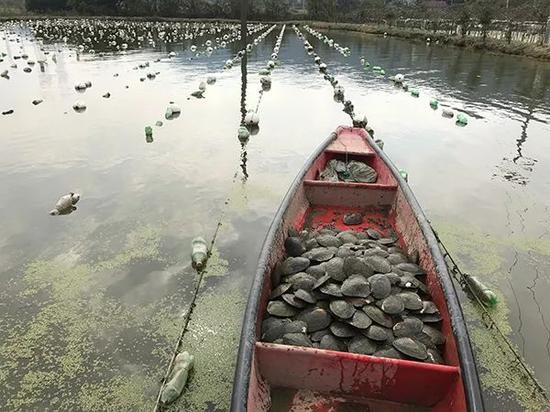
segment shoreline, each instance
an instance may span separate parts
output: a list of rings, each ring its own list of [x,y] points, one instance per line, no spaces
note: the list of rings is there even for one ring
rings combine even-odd
[[[523,57],[527,57],[545,61],[550,61],[550,45],[545,45],[541,46],[529,43],[517,42],[508,43],[502,40],[487,38],[485,42],[480,38],[454,36],[442,33],[434,33],[429,31],[414,29],[404,29],[372,24],[334,23],[310,21],[303,21],[299,23],[310,25],[313,29],[345,31],[376,35],[383,35],[387,33],[389,37],[394,37],[424,43],[429,36],[431,40],[432,45],[439,40],[439,46],[444,45],[449,45],[461,48],[498,53]],[[298,23],[294,21],[290,23]]]
[[[303,20],[273,21],[252,19],[248,22],[262,22],[267,24],[280,23],[303,25],[307,24],[314,29],[344,31],[375,35],[382,35],[386,32],[388,36],[424,43],[429,36],[433,45],[438,41],[440,45],[449,45],[461,48],[531,58],[550,62],[550,45],[538,45],[530,43],[516,42],[508,43],[502,40],[487,38],[485,42],[480,38],[454,36],[443,33],[434,33],[426,30],[398,28],[386,26],[381,24],[366,24],[316,21]],[[23,14],[24,15],[0,16],[0,21],[38,19],[84,19],[144,21],[165,22],[189,22],[193,21],[204,22],[240,23],[238,19],[218,18],[195,18],[150,16],[152,17],[136,16],[105,16],[59,15]]]

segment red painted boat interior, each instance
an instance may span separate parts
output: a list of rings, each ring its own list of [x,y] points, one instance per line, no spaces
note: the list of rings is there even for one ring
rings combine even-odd
[[[372,228],[387,236],[397,233],[400,247],[411,256],[418,254],[420,265],[426,273],[424,280],[442,316],[441,329],[446,338],[443,353],[446,365],[440,365],[339,352],[256,342],[250,382],[248,404],[248,411],[390,411],[411,410],[466,411],[465,395],[460,375],[458,355],[443,291],[439,282],[435,265],[415,215],[390,170],[370,147],[362,135],[366,131],[358,129],[339,128],[337,137],[313,163],[300,187],[291,202],[272,248],[269,265],[266,269],[259,314],[256,324],[257,340],[272,285],[271,277],[275,263],[284,258],[283,242],[289,227],[297,229],[323,227],[329,225],[344,230],[360,230]],[[333,182],[320,182],[317,177],[329,160],[334,158],[363,160],[378,172],[378,181],[373,184]],[[365,218],[361,225],[348,226],[343,223],[343,215],[351,211],[361,212]]]

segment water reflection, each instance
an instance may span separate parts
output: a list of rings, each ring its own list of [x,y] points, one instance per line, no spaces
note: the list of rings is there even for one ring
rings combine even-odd
[[[235,133],[258,96],[255,76],[269,58],[276,32],[246,55],[239,74],[237,68],[220,73],[215,87],[208,88],[208,100],[185,99],[199,79],[216,72],[243,47],[237,42],[189,61],[191,38],[165,42],[153,36],[155,44],[129,42],[125,52],[109,45],[108,52],[82,53],[76,62],[75,49],[82,40],[79,34],[57,45],[45,38],[43,47],[52,53],[44,72],[21,73],[24,59],[17,59],[19,70],[9,70],[10,81],[0,78],[0,110],[16,109],[0,119],[6,139],[0,152],[0,222],[1,300],[7,310],[0,317],[0,329],[11,332],[0,337],[0,362],[14,367],[0,375],[0,410],[39,410],[49,407],[62,410],[152,409],[147,388],[156,388],[158,365],[165,365],[164,348],[172,349],[174,328],[194,285],[186,250],[193,235],[212,233],[212,218],[227,210],[217,244],[220,260],[230,261],[231,273],[221,285],[236,284],[246,293],[253,275],[259,249],[279,202],[310,153],[337,125],[350,123],[341,106],[349,96],[357,114],[366,113],[394,163],[410,172],[412,187],[428,215],[453,228],[475,227],[474,234],[458,231],[461,256],[472,260],[473,269],[491,274],[489,282],[501,291],[517,341],[542,381],[550,385],[546,312],[550,314],[547,261],[550,255],[547,239],[539,237],[548,223],[550,147],[548,121],[550,117],[550,68],[546,63],[444,47],[429,47],[400,40],[331,32],[331,36],[353,50],[348,59],[321,43],[315,49],[346,91],[346,98],[335,104],[331,84],[325,81],[300,40],[289,29],[280,53],[282,63],[276,70],[276,87],[262,97],[262,137],[235,144]],[[224,336],[223,345],[204,356],[228,361],[221,368],[198,367],[187,398],[201,399],[190,411],[227,410],[231,376],[203,386],[199,385],[231,369],[236,338]],[[67,218],[50,218],[46,213],[56,195],[71,188],[84,193],[85,204]],[[390,74],[401,72],[422,92],[415,100],[385,79],[361,68],[359,58],[363,55]],[[470,113],[472,121],[463,129],[429,108],[429,96],[437,97],[443,106]],[[181,104],[181,118],[154,129],[154,145],[145,145],[142,128],[163,118],[169,101]],[[501,170],[491,179],[497,164],[529,176],[529,185],[509,184]],[[153,81],[139,82],[139,65],[147,61],[162,73]],[[523,251],[518,259],[520,267],[507,262],[517,248],[530,249],[539,269],[527,264]],[[213,304],[240,320],[243,307],[230,300]],[[94,86],[82,96],[73,89],[75,83],[90,78]],[[75,113],[70,106],[81,97],[89,108],[83,113]],[[491,252],[493,238],[516,243]],[[9,54],[20,55],[19,43],[9,42]],[[532,155],[537,158],[528,171],[520,169]],[[217,34],[205,34],[201,41],[225,35],[230,29]],[[206,343],[213,341],[210,329],[203,328]],[[5,59],[0,69],[10,69],[11,59]],[[26,52],[38,52],[23,39]],[[49,374],[36,376],[45,363]],[[37,97],[45,101],[38,106],[30,104]],[[247,96],[249,80],[255,93]],[[103,376],[99,383],[89,376]],[[44,305],[36,296],[46,296]],[[107,90],[112,98],[101,98]]]

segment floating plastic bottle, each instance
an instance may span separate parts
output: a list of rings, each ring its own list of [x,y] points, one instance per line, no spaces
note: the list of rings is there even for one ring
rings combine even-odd
[[[454,112],[452,110],[448,109],[443,109],[442,114],[443,117],[451,118],[454,117]]]
[[[433,110],[434,108],[434,110],[438,108],[439,102],[435,99],[431,99],[430,101],[430,105]]]
[[[399,170],[399,173],[403,179],[407,182],[408,182],[408,172],[404,170]]]
[[[259,117],[259,116],[255,111],[251,110],[252,111],[248,111],[244,119],[244,123],[247,125],[249,125],[253,126],[258,125],[260,120]]]
[[[382,151],[384,147],[384,141],[381,139],[376,139],[375,142]]]
[[[492,307],[496,306],[498,302],[498,299],[495,293],[482,283],[477,277],[466,274],[464,274],[465,280],[468,285],[473,293],[478,297],[485,306]]]
[[[415,89],[414,89],[412,90],[411,91],[411,96],[415,97],[419,97],[419,91]]]
[[[202,237],[198,237],[192,240],[192,263],[194,267],[198,269],[202,269],[205,265],[207,260],[208,254],[208,250],[206,241]]]
[[[150,126],[146,126],[145,129],[145,133],[146,137],[152,137],[153,133],[152,128]]]
[[[174,364],[172,378],[164,387],[161,394],[161,401],[164,405],[168,405],[177,399],[181,394],[187,382],[188,376],[190,371],[193,367],[194,361],[194,356],[189,354],[188,352],[182,352],[176,356]]]

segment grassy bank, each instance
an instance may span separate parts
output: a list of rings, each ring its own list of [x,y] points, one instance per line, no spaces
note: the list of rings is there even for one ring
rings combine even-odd
[[[485,42],[480,38],[454,36],[442,33],[434,33],[429,31],[414,29],[393,28],[384,25],[368,24],[334,23],[322,22],[299,22],[308,24],[313,28],[317,29],[350,31],[370,34],[381,35],[386,33],[390,36],[416,41],[420,41],[425,42],[428,37],[431,39],[433,45],[437,40],[441,44],[474,49],[535,58],[545,60],[550,60],[550,45],[540,46],[528,43],[518,42],[512,42],[509,44],[504,41],[495,39],[487,38]]]

